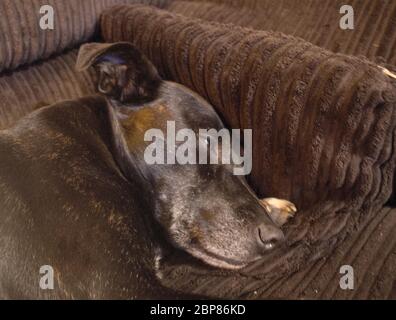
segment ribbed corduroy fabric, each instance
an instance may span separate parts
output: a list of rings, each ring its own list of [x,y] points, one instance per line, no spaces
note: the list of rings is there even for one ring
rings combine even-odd
[[[75,71],[76,50],[64,53],[64,49],[75,47],[87,41],[98,33],[100,13],[106,8],[115,4],[126,3],[145,3],[162,7],[172,0],[72,0],[68,1],[60,0],[2,0],[0,4],[0,93],[2,97],[0,101],[0,130],[12,125],[19,119],[38,107],[57,102],[61,100],[78,98],[95,92],[93,72],[81,74]],[[41,16],[40,7],[44,5],[51,5],[54,9],[54,30],[42,30],[38,24]]]
[[[185,266],[171,270],[168,279],[178,287],[186,281],[184,289],[197,287],[200,293],[227,296],[239,296],[242,291],[254,298],[255,286],[265,288],[257,297],[289,296],[268,289],[291,277],[322,256],[334,256],[333,249],[345,239],[344,246],[355,238],[369,239],[371,233],[364,234],[365,225],[375,222],[392,189],[392,176],[395,166],[396,83],[375,65],[364,59],[332,53],[300,39],[278,33],[261,31],[191,19],[147,6],[136,5],[115,7],[104,13],[101,24],[104,39],[109,42],[131,41],[153,61],[163,76],[188,86],[209,100],[232,128],[253,128],[253,169],[251,181],[259,195],[286,198],[296,203],[300,211],[295,219],[286,229],[290,247],[286,252],[276,252],[246,269],[243,274],[225,274],[220,271],[208,271],[209,276],[195,276],[197,272]],[[386,228],[390,227],[388,252],[394,252],[394,214],[390,222],[382,227],[380,234],[386,234]],[[384,274],[387,281],[393,282],[394,272]],[[382,297],[390,294],[386,286],[379,290]],[[324,281],[324,286],[337,284],[338,280],[328,284]],[[331,267],[328,272],[336,272],[336,267]],[[364,277],[370,277],[362,270]],[[369,295],[374,295],[370,287]]]
[[[104,9],[116,4],[129,3],[143,3],[161,6],[166,4],[168,0],[50,0],[2,0],[0,3],[0,71],[8,69],[14,69],[21,65],[31,63],[39,59],[45,59],[54,54],[62,52],[65,48],[72,48],[80,44],[89,40],[98,30],[98,20],[101,13]],[[41,30],[39,22],[44,15],[40,13],[40,8],[45,5],[49,5],[53,7],[54,11],[54,30]]]
[[[208,0],[204,1],[196,0],[194,1],[175,1],[166,9],[187,16],[225,23],[233,23],[237,25],[263,30],[279,31],[288,34],[300,37],[312,43],[332,51],[353,55],[363,55],[374,61],[381,62],[395,66],[396,62],[396,0],[354,0],[346,2],[341,0]],[[354,10],[354,30],[341,30],[339,23],[342,16],[339,9],[346,4],[352,6]]]
[[[0,78],[0,91],[1,95],[0,104],[0,130],[8,127],[14,124],[16,120],[21,118],[33,110],[42,106],[49,105],[62,100],[79,98],[96,92],[94,83],[95,75],[93,71],[85,72],[76,72],[75,66],[78,49],[76,49],[49,59],[44,62],[37,62],[31,65],[27,68],[22,68],[13,72],[5,72]]]

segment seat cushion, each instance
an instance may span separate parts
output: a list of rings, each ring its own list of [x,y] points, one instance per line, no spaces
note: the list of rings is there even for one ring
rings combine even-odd
[[[27,68],[21,68],[12,72],[4,72],[0,79],[0,90],[1,94],[0,105],[0,129],[4,129],[13,125],[16,121],[37,108],[63,100],[69,99],[73,99],[91,94],[95,92],[95,87],[94,83],[95,75],[92,70],[85,72],[76,72],[75,66],[78,49],[76,49],[49,59],[44,62],[37,62],[31,65]]]

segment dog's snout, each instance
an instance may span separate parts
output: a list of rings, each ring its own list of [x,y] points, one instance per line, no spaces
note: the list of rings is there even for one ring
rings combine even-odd
[[[261,249],[268,250],[275,248],[280,244],[284,242],[285,238],[285,237],[283,233],[280,229],[273,225],[266,224],[262,224],[257,227],[257,237],[258,243]]]

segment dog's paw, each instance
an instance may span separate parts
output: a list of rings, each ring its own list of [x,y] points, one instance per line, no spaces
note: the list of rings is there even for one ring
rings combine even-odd
[[[266,209],[274,223],[281,226],[287,222],[291,218],[296,214],[297,210],[295,205],[289,201],[281,199],[273,198],[265,198],[260,200],[262,204]]]

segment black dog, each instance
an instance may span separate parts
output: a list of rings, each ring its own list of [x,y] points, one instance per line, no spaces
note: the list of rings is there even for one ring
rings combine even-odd
[[[158,253],[159,239],[158,228],[170,243],[213,266],[236,269],[261,257],[267,251],[281,243],[284,237],[278,226],[297,210],[290,202],[271,198],[260,201],[248,187],[243,179],[234,175],[227,165],[148,165],[144,159],[144,151],[149,143],[144,140],[144,133],[151,128],[165,129],[167,121],[175,121],[177,128],[213,128],[220,131],[224,126],[211,106],[200,97],[181,85],[161,80],[154,66],[129,43],[111,44],[88,44],[81,48],[77,64],[79,68],[95,67],[99,74],[98,90],[104,94],[60,103],[39,109],[20,121],[15,127],[0,132],[0,297],[9,298],[179,298],[184,296],[162,287],[156,277],[155,263]],[[51,265],[54,270],[54,290],[43,290],[39,285],[41,265]]]

